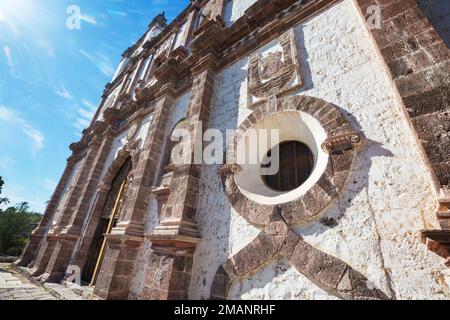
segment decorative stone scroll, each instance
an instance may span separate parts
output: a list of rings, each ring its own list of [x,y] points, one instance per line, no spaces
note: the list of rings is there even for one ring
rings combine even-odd
[[[344,134],[326,139],[321,147],[325,152],[330,153],[337,152],[350,149],[358,146],[361,144],[362,140],[359,134],[351,133],[344,133]]]
[[[218,174],[223,177],[224,176],[228,174],[235,174],[239,173],[242,169],[238,164],[224,164],[219,167]]]
[[[297,48],[294,30],[291,29],[279,38],[279,45],[282,51],[277,51],[269,53],[266,57],[262,57],[259,51],[254,52],[250,57],[248,72],[248,94],[250,98],[250,108],[259,100],[265,100],[276,95],[282,95],[299,89],[304,86],[302,77],[300,62],[298,56]]]
[[[217,272],[212,288],[211,299],[224,299],[228,298],[230,288],[235,280],[248,276],[271,260],[281,258],[285,259],[302,274],[328,293],[344,299],[389,299],[384,293],[370,284],[364,276],[339,259],[324,253],[308,244],[291,230],[291,226],[305,223],[319,219],[321,213],[340,193],[348,176],[355,153],[355,148],[361,144],[362,138],[335,106],[320,99],[307,96],[289,96],[261,104],[243,123],[236,131],[235,137],[231,140],[227,151],[233,159],[236,155],[236,145],[246,131],[252,128],[259,122],[275,113],[295,111],[307,113],[319,121],[326,132],[328,138],[324,144],[324,148],[330,151],[326,168],[319,180],[303,195],[292,201],[280,204],[266,205],[251,200],[242,193],[235,180],[236,165],[222,166],[218,172],[221,176],[224,190],[233,208],[251,224],[259,226],[264,229],[256,239],[222,265]]]

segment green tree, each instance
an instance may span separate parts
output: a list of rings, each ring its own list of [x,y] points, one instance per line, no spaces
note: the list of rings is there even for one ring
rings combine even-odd
[[[8,204],[9,202],[8,198],[4,198],[0,197],[0,206],[4,204]],[[4,182],[1,176],[0,177],[0,196],[2,192],[2,188],[4,184]],[[1,209],[0,207],[0,211],[1,213]]]
[[[0,254],[15,256],[19,256],[26,244],[30,236],[31,232],[38,224],[42,217],[40,214],[30,211],[27,203],[22,203],[13,207],[9,207],[4,210],[0,209]],[[9,199],[0,197],[0,205],[4,205],[9,203]],[[0,176],[0,195],[1,193],[1,189],[4,184],[4,182]]]

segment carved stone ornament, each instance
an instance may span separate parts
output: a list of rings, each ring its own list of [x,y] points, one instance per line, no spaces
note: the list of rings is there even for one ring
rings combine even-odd
[[[346,133],[326,139],[323,143],[321,147],[325,152],[330,153],[346,150],[357,147],[363,142],[359,134],[352,132],[348,132],[350,133]]]
[[[300,64],[298,56],[294,31],[291,29],[280,37],[279,42],[282,51],[270,52],[267,56],[263,57],[258,50],[250,56],[250,61],[248,71],[248,89],[251,105],[257,100],[265,100],[273,96],[281,95],[288,92],[299,89],[303,86]]]
[[[279,112],[306,112],[321,123],[329,138],[323,146],[330,151],[327,166],[319,180],[306,193],[291,201],[272,205],[262,204],[249,198],[242,192],[235,179],[235,174],[240,171],[239,166],[233,164],[221,166],[218,173],[221,177],[224,191],[232,208],[253,226],[261,228],[260,234],[250,243],[225,262],[217,271],[211,290],[211,299],[229,299],[230,290],[234,283],[248,277],[274,259],[284,259],[298,271],[326,292],[342,299],[390,299],[387,295],[370,283],[365,276],[337,257],[328,254],[310,245],[299,235],[294,232],[293,226],[307,223],[320,218],[321,214],[343,190],[345,182],[350,172],[356,148],[362,139],[349,122],[335,106],[320,99],[308,96],[286,96],[261,103],[237,130],[234,138],[228,146],[227,154],[236,159],[237,148],[235,141],[239,140],[243,132],[255,127],[257,123]]]
[[[228,174],[237,174],[242,171],[242,167],[240,165],[236,164],[224,164],[219,167],[218,173],[220,176],[224,176]]]

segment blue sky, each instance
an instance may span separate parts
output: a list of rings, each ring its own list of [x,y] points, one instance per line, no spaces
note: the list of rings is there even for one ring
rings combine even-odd
[[[105,85],[111,80],[122,53],[144,33],[153,17],[164,10],[169,22],[188,5],[188,0],[0,0],[0,174],[6,182],[2,195],[10,198],[12,204],[28,201],[32,209],[43,212],[70,154],[68,145],[80,139],[82,130],[88,125],[98,104]],[[65,26],[69,16],[66,9],[71,5],[77,5],[81,11],[81,30],[70,30]]]

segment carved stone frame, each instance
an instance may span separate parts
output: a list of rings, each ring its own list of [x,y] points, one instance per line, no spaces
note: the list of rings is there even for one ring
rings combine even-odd
[[[301,65],[298,53],[294,29],[290,29],[279,37],[279,43],[282,48],[282,52],[271,53],[268,57],[262,59],[259,49],[250,55],[248,73],[248,94],[249,100],[256,98],[261,100],[254,102],[249,101],[249,108],[252,109],[265,102],[272,96],[282,96],[303,88],[304,84],[301,69]],[[280,64],[280,68],[276,68],[267,74],[262,75],[260,70],[261,66],[273,64],[276,63]],[[296,80],[298,84],[290,84]],[[280,61],[283,56],[284,62]]]
[[[279,207],[283,219],[290,225],[302,223],[315,219],[319,213],[338,197],[349,173],[355,152],[355,147],[361,143],[361,138],[352,126],[336,107],[320,99],[307,96],[290,96],[267,102],[259,106],[238,128],[235,135],[231,141],[227,151],[230,159],[237,159],[236,150],[237,143],[246,131],[254,126],[263,119],[279,112],[288,112],[297,111],[304,112],[314,117],[321,123],[327,134],[327,138],[322,147],[329,154],[329,158],[326,169],[319,180],[307,193],[293,201],[278,205],[262,205],[248,198],[241,192],[234,179],[237,170],[226,170],[229,166],[221,167],[222,180],[225,192],[233,208],[245,218],[249,223],[260,226],[265,226],[269,221],[276,207]]]

